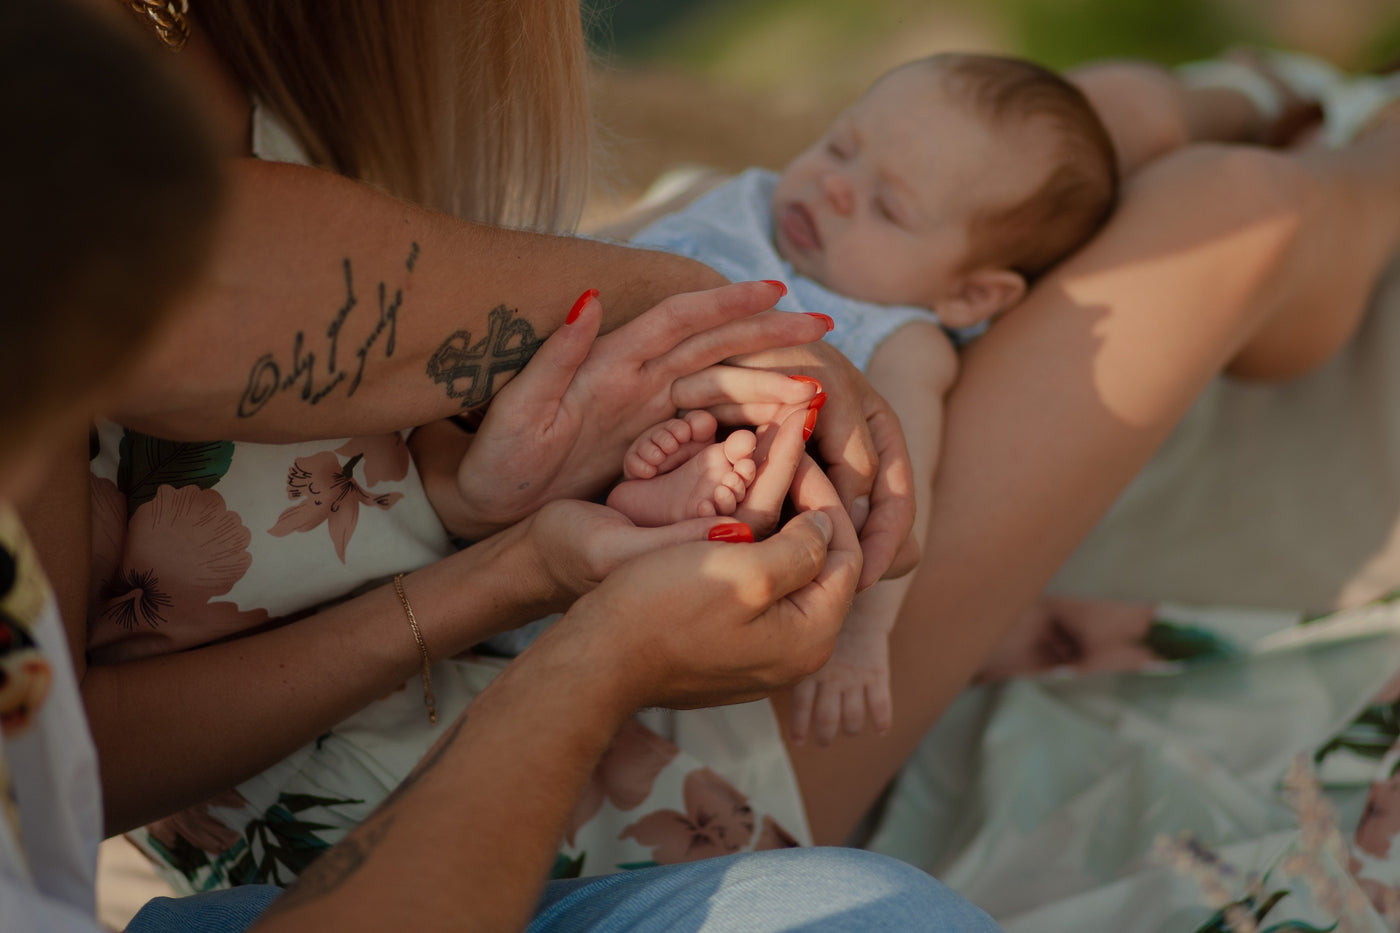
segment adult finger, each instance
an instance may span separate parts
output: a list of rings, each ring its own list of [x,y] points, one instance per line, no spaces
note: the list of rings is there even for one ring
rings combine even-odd
[[[875,485],[881,466],[879,454],[862,406],[855,396],[838,391],[828,391],[828,398],[814,431],[818,451],[826,465],[826,472],[846,508],[851,511],[861,500],[868,499]]]
[[[714,365],[675,379],[672,388],[672,399],[678,409],[708,409],[727,404],[739,405],[754,404],[791,406],[806,404],[820,391],[820,385],[813,380],[799,379],[780,373],[737,366]],[[758,424],[758,420],[737,423]]]
[[[667,525],[654,527],[619,526],[610,530],[604,540],[596,545],[618,563],[675,545],[708,540],[736,543],[746,543],[754,540],[754,531],[744,522],[728,516],[711,516],[684,520]]]
[[[766,433],[763,439],[765,449],[761,457],[759,471],[734,517],[749,524],[760,538],[768,536],[777,526],[783,505],[786,500],[798,467],[804,456],[803,430],[806,416],[805,408],[788,416],[777,428]]]
[[[821,511],[834,521],[830,549],[860,556],[861,543],[847,513],[831,481],[811,457],[803,454],[795,471],[790,489],[790,497],[797,508],[802,511]]]
[[[835,533],[835,525],[831,517],[824,512],[811,511],[798,515],[770,538],[753,545],[744,555],[750,569],[760,571],[768,582],[763,598],[770,604],[801,589],[820,577],[828,559],[828,549]]]
[[[883,578],[895,563],[895,559],[909,540],[915,517],[915,496],[913,470],[902,430],[895,415],[886,405],[872,413],[869,424],[879,466],[874,479],[869,500],[869,515],[859,533],[865,561],[859,585],[862,590]]]
[[[649,366],[661,366],[678,376],[695,372],[734,356],[776,348],[811,343],[820,339],[827,331],[824,319],[807,314],[777,311],[765,311],[697,332],[678,342],[667,352],[650,360]]]
[[[563,325],[557,328],[541,345],[531,360],[508,385],[517,404],[557,407],[594,343],[602,321],[602,309],[596,289],[590,289],[579,298]]]
[[[921,549],[915,534],[912,529],[909,535],[899,549],[889,567],[880,579],[895,579],[916,569],[921,558]]]
[[[849,611],[863,563],[859,539],[833,487],[810,457],[804,457],[794,478],[792,498],[799,508],[810,509],[799,514],[798,518],[820,511],[833,521],[833,530],[825,565],[812,583],[789,596],[790,601],[804,617],[817,626],[818,630],[835,638]]]
[[[687,338],[772,308],[786,290],[779,282],[738,282],[713,289],[670,296],[604,338],[611,345],[618,345],[632,359],[650,360],[662,357]],[[707,362],[718,362],[721,356]]]

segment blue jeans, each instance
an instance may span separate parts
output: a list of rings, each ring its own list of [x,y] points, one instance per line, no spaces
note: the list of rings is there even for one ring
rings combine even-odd
[[[985,914],[922,871],[893,859],[860,850],[835,848],[802,848],[745,854],[678,865],[656,867],[595,878],[550,882],[527,933],[867,933],[871,931],[928,931],[932,933],[999,933],[999,927]],[[273,901],[280,889],[264,886],[248,886],[182,899],[159,898],[146,905],[128,927],[127,933],[240,933]]]

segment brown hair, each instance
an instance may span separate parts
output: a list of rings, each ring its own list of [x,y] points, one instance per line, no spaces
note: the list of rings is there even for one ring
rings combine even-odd
[[[247,89],[284,120],[315,163],[372,184],[392,194],[468,220],[554,231],[569,229],[577,221],[585,195],[589,147],[587,61],[578,0],[359,0],[327,3],[322,0],[202,0],[196,11],[210,39]]]
[[[207,258],[220,191],[217,156],[197,113],[145,35],[135,34],[132,23],[58,0],[7,0],[0,4],[0,122],[11,141],[0,148],[0,216],[7,232],[0,243],[0,278],[5,284],[0,342],[0,396],[8,400],[0,427],[0,442],[7,446],[26,440],[43,420],[89,396],[136,356],[178,293],[195,282]]]
[[[1099,117],[1081,91],[1058,74],[1029,61],[1001,56],[973,54],[945,54],[926,59],[974,112],[1000,126],[1026,127],[1038,124],[1051,130],[1053,162],[1042,185],[1027,198],[1008,208],[989,208],[976,215],[971,222],[971,247],[967,269],[991,263],[1015,270],[1031,282],[1087,241],[1105,223],[1117,200],[1118,176],[1113,145]]]

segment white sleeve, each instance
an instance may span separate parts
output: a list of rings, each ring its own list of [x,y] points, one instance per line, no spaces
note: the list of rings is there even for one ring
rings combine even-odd
[[[68,903],[50,898],[34,888],[25,877],[15,875],[11,870],[12,866],[6,865],[0,876],[0,929],[9,933],[104,933],[94,917]]]

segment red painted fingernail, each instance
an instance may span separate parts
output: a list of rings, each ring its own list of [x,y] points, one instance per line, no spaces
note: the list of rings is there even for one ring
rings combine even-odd
[[[744,543],[750,543],[754,541],[752,529],[747,524],[735,522],[715,526],[708,532],[708,540],[713,541]]]
[[[805,312],[810,316],[815,318],[823,322],[828,332],[832,331],[835,325],[833,320],[829,315],[812,312]]]
[[[798,374],[799,375],[789,375],[789,378],[800,383],[812,385],[821,393],[822,387],[820,381],[812,377]]]
[[[598,297],[599,293],[598,289],[588,289],[577,299],[565,320],[564,324],[573,324],[581,312],[582,308],[586,305],[588,301]]]
[[[775,286],[780,289],[781,294],[780,297],[785,296],[788,292],[788,288],[783,282],[776,280],[760,280],[766,283]]]
[[[828,398],[827,394],[823,392],[815,396],[809,404],[808,410],[804,424],[803,435],[804,442],[809,440],[814,431],[817,421],[819,412],[826,402]]]

